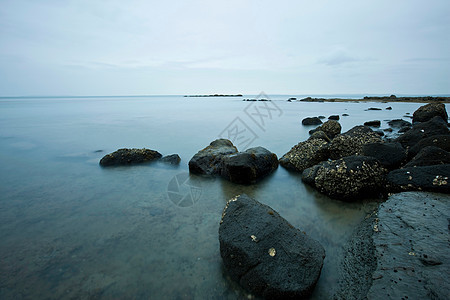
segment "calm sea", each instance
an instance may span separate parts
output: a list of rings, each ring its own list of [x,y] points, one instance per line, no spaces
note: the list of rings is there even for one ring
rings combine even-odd
[[[405,103],[317,103],[287,102],[288,96],[271,96],[272,102],[245,102],[240,98],[187,98],[179,96],[135,97],[27,98],[0,98],[0,299],[48,299],[75,298],[132,299],[236,299],[248,297],[224,273],[219,252],[218,231],[222,210],[227,200],[237,194],[245,193],[276,210],[291,223],[324,245],[327,255],[321,277],[314,294],[317,299],[331,298],[338,282],[342,248],[361,219],[373,211],[376,203],[369,201],[351,204],[329,199],[302,183],[299,174],[291,173],[280,167],[269,177],[256,184],[247,186],[237,185],[223,180],[189,176],[187,164],[192,156],[219,136],[233,139],[240,150],[254,146],[262,146],[281,156],[294,145],[308,137],[308,128],[301,125],[303,117],[348,113],[340,121],[344,131],[367,120],[382,120],[382,129],[387,127],[386,121],[414,112],[421,104]],[[164,155],[178,153],[182,159],[180,166],[173,167],[157,163],[130,167],[101,168],[98,163],[102,156],[123,147],[149,148],[157,150]],[[382,111],[365,111],[370,107],[380,107]],[[188,200],[179,203],[180,196]]]

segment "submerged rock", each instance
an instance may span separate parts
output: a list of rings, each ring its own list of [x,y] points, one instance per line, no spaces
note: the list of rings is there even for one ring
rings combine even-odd
[[[302,125],[308,126],[311,125],[318,125],[322,124],[322,122],[320,118],[316,117],[307,117],[302,120]]]
[[[267,299],[303,299],[309,296],[312,292],[320,275],[325,255],[325,250],[319,243],[291,225],[271,208],[245,195],[235,197],[228,201],[222,215],[219,231],[220,252],[225,269],[233,280],[252,293],[259,295]]]
[[[162,157],[160,153],[154,150],[146,149],[138,149],[134,148],[130,149],[126,148],[122,148],[112,153],[105,155],[99,162],[101,166],[129,165],[133,164],[144,163],[156,160]]]
[[[351,129],[345,133],[336,136],[332,141],[329,146],[330,156],[333,159],[338,159],[347,156],[362,154],[363,145],[377,142],[381,142],[381,137],[371,129],[366,126],[356,126]]]
[[[302,173],[302,179],[305,183],[309,184],[330,197],[349,201],[353,201],[363,197],[376,197],[384,190],[384,178],[386,171],[378,160],[372,157],[364,156],[359,156],[353,155],[336,160],[323,162],[317,165],[307,169]]]
[[[375,121],[368,121],[364,123],[364,126],[375,127],[380,127],[381,125],[381,121],[377,120],[373,120]]]
[[[330,120],[339,120],[340,118],[340,116],[338,115],[332,115],[327,118]]]
[[[227,155],[234,154],[238,152],[237,148],[232,144],[232,142],[226,139],[218,139],[210,143],[210,145],[196,153],[189,162],[189,171],[195,174],[216,175],[221,173],[222,163],[223,158]]]
[[[161,158],[160,160],[161,162],[173,165],[178,165],[180,163],[181,159],[178,154],[171,154],[173,155],[168,155]]]
[[[279,161],[282,166],[288,169],[300,172],[323,161],[327,159],[329,155],[327,147],[329,141],[330,141],[325,133],[321,131],[317,131],[307,140],[299,143],[293,147],[292,147],[290,151],[283,155],[283,156]]]
[[[396,119],[388,121],[388,125],[394,128],[401,128],[408,127],[408,128],[412,127],[412,124],[409,122],[402,119]]]
[[[445,121],[443,121],[441,117],[437,116],[432,119],[426,122],[416,124],[409,130],[395,140],[396,141],[401,143],[404,148],[410,147],[414,146],[422,140],[422,139],[437,135],[450,135],[450,132]]]
[[[424,122],[428,121],[437,116],[441,117],[446,123],[448,119],[448,117],[447,112],[444,104],[442,103],[432,103],[419,107],[413,114],[413,123],[420,122]]]
[[[386,176],[388,187],[392,192],[410,191],[415,191],[419,190],[436,192],[449,193],[450,189],[449,181],[450,175],[450,164],[440,164],[438,165],[409,167],[392,171]]]
[[[386,143],[378,142],[376,143],[372,143],[363,145],[363,149],[362,154],[366,156],[370,156],[376,158],[385,168],[390,169],[394,169],[399,167],[406,159],[406,152],[403,148],[400,143]]]
[[[337,135],[341,133],[341,131],[342,127],[341,127],[340,123],[334,120],[328,120],[320,126],[315,129],[310,130],[309,133],[310,134],[321,131],[325,133],[330,139],[332,139]]]
[[[222,161],[222,166],[221,175],[232,182],[243,184],[253,183],[273,172],[278,166],[278,160],[276,155],[263,147],[248,148],[245,152],[241,152],[234,154],[225,156]]]

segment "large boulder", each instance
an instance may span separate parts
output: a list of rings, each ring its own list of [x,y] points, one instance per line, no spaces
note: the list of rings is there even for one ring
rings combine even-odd
[[[224,266],[230,277],[250,292],[268,299],[303,299],[309,296],[312,292],[320,275],[325,255],[325,250],[319,243],[291,225],[271,208],[245,195],[240,195],[229,200],[224,209],[219,229],[220,252]]]
[[[420,122],[424,122],[428,121],[437,116],[441,117],[446,123],[448,119],[448,117],[447,112],[444,104],[442,103],[431,103],[426,105],[422,106],[413,113],[413,123]]]
[[[329,140],[326,134],[321,131],[318,131],[311,136],[308,140],[301,142],[291,148],[291,150],[285,154],[280,158],[279,163],[284,167],[288,169],[300,172],[325,160],[327,160],[329,155],[327,147]]]
[[[307,117],[302,120],[302,125],[308,126],[313,125],[318,125],[322,124],[322,122],[320,118],[316,117]]]
[[[449,128],[448,130],[447,124],[441,117],[437,116],[430,120],[422,123],[416,124],[409,130],[395,140],[396,141],[401,143],[404,148],[411,147],[415,145],[420,142],[420,140],[433,136],[438,135],[449,135],[450,133]]]
[[[342,128],[339,122],[335,121],[337,120],[329,120],[325,122],[325,123],[315,129],[309,131],[310,134],[312,134],[319,131],[323,131],[330,139],[332,139],[337,135],[341,133],[341,130]]]
[[[438,147],[449,152],[450,152],[450,135],[435,135],[430,137],[421,140],[416,144],[410,148],[409,147],[408,155],[409,157],[413,157],[418,154],[420,150],[428,146],[431,146]]]
[[[126,148],[122,148],[112,153],[105,155],[99,162],[101,166],[129,165],[134,164],[150,162],[158,159],[163,156],[157,151],[143,148],[144,149],[138,149],[134,148],[130,149]]]
[[[382,192],[384,185],[384,178],[386,171],[378,160],[372,157],[364,156],[359,156],[353,155],[336,160],[323,162],[317,165],[307,169],[302,173],[302,180],[306,183],[311,185],[321,192],[333,198],[349,201],[353,201],[363,197],[375,197]]]
[[[428,166],[442,164],[450,164],[450,153],[440,148],[432,146],[428,146],[420,150],[420,152],[409,162],[404,166],[405,168],[409,167],[420,166]]]
[[[394,169],[399,167],[406,159],[406,152],[400,143],[386,143],[379,142],[373,143],[363,145],[363,149],[362,154],[366,156],[370,156],[376,158],[385,168],[390,169]]]
[[[450,193],[450,187],[449,183],[450,173],[450,164],[440,164],[438,165],[409,167],[392,171],[386,177],[389,189],[394,192],[407,191],[420,190],[437,192]]]
[[[357,155],[362,153],[363,145],[377,142],[381,142],[381,137],[375,132],[367,126],[356,126],[351,129],[345,133],[337,135],[332,141],[329,146],[330,156],[333,159],[338,159],[346,156]]]
[[[189,162],[189,171],[194,174],[217,175],[221,173],[222,163],[223,158],[228,155],[237,153],[238,151],[236,147],[232,143],[232,142],[226,139],[218,139],[210,143],[210,145],[196,153]]]
[[[242,152],[225,156],[222,161],[222,166],[221,175],[232,182],[236,183],[245,184],[253,183],[265,176],[273,172],[278,166],[278,160],[277,155],[262,147],[255,147]]]

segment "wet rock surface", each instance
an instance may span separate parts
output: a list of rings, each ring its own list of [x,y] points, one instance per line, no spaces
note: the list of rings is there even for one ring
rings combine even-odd
[[[232,182],[236,183],[245,184],[253,183],[274,171],[278,166],[278,159],[276,155],[263,147],[248,148],[245,152],[241,152],[234,154],[225,156],[222,161],[221,175]]]
[[[403,167],[408,168],[406,167],[428,166],[442,164],[450,164],[450,153],[440,148],[432,146],[428,146],[420,150],[420,152],[409,162]]]
[[[210,143],[210,145],[196,153],[189,162],[189,171],[194,174],[211,175],[217,175],[221,173],[222,162],[223,158],[227,155],[234,154],[238,152],[237,148],[232,144],[232,142],[226,139],[218,139]]]
[[[442,103],[432,103],[422,106],[414,112],[413,117],[413,123],[420,122],[424,122],[428,121],[437,116],[442,117],[443,121],[447,122],[448,118],[447,112],[444,104]]]
[[[409,191],[415,191],[419,190],[446,193],[450,193],[450,187],[449,183],[450,173],[450,164],[440,164],[440,165],[409,167],[392,171],[388,173],[387,178],[388,189],[394,192]]]
[[[400,143],[385,143],[379,142],[377,143],[364,144],[362,154],[364,155],[373,157],[380,161],[383,166],[388,169],[394,169],[400,166],[406,159],[406,152],[403,148]]]
[[[372,120],[374,121],[368,121],[364,123],[365,126],[374,127],[380,127],[381,125],[381,121],[377,120]]]
[[[450,195],[424,192],[404,192],[390,196],[386,202],[381,204],[378,211],[368,215],[358,227],[345,248],[340,275],[341,279],[339,291],[335,295],[334,299],[447,299],[450,283],[448,273],[450,261],[450,254],[448,250],[450,209]]]
[[[322,131],[323,132],[331,139],[332,139],[337,135],[341,133],[341,131],[342,127],[341,127],[340,123],[335,120],[328,120],[320,126],[315,129],[309,131],[309,134],[313,134],[316,132]]]
[[[447,151],[450,151],[450,134],[446,135],[435,135],[421,140],[416,144],[410,148],[409,147],[408,156],[412,157],[419,153],[420,150],[428,146],[435,146]]]
[[[377,218],[373,226],[374,231],[372,236],[377,264],[376,269],[372,276],[373,282],[367,295],[367,299],[448,299],[448,292],[450,288],[450,278],[447,273],[450,268],[450,254],[448,242],[450,238],[449,230],[450,210],[450,196],[441,194],[417,192],[407,192],[393,195],[384,203],[380,205]]]
[[[134,148],[130,149],[126,148],[122,148],[112,153],[105,155],[99,162],[101,166],[108,166],[129,165],[150,162],[158,159],[162,157],[160,153],[154,150],[146,149],[138,149]]]
[[[309,184],[330,197],[347,201],[354,201],[365,196],[375,197],[384,191],[384,178],[386,171],[378,160],[372,157],[354,155],[331,161],[326,161],[305,170],[302,174],[302,179],[305,183]]]
[[[412,124],[409,122],[402,119],[396,119],[388,121],[388,125],[394,128],[401,128],[408,127],[408,128],[412,127]]]
[[[409,130],[395,140],[396,141],[401,143],[404,148],[409,147],[413,147],[423,139],[431,137],[437,135],[450,135],[450,132],[445,121],[443,121],[441,117],[437,116],[432,119],[426,122],[416,124]]]
[[[340,118],[340,116],[338,115],[332,115],[327,118],[330,120],[339,120]]]
[[[220,251],[224,266],[230,277],[250,292],[268,299],[303,299],[309,296],[312,292],[320,275],[325,255],[324,249],[319,243],[291,225],[271,208],[245,195],[233,197],[228,203],[223,212],[219,233]]]
[[[342,134],[337,135],[332,141],[329,146],[330,156],[333,159],[338,159],[347,156],[362,154],[363,145],[377,142],[381,142],[381,137],[371,129],[366,126],[356,126],[348,131]]]
[[[288,169],[300,172],[302,172],[307,168],[311,167],[327,159],[329,155],[327,147],[329,140],[326,134],[321,131],[318,131],[311,136],[308,140],[301,142],[291,148],[291,150],[282,156],[279,161],[280,165]]]

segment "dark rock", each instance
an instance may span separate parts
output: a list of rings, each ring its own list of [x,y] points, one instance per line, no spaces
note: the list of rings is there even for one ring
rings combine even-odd
[[[307,169],[302,174],[302,180],[306,183],[311,185],[330,197],[349,201],[353,201],[363,197],[375,197],[383,191],[385,170],[379,161],[372,157],[355,155],[346,157],[336,160],[323,162],[320,164]]]
[[[375,127],[379,127],[381,126],[381,122],[379,120],[375,120],[373,121],[368,121],[363,124],[366,126]]]
[[[387,176],[387,181],[389,189],[395,192],[411,190],[420,190],[438,192],[449,193],[450,191],[449,181],[450,173],[450,164],[443,164],[441,165],[424,166],[414,167],[409,167],[392,171]]]
[[[309,134],[312,134],[319,131],[323,131],[330,139],[333,139],[336,135],[340,134],[342,128],[338,121],[333,120],[329,120],[325,122],[325,123],[318,127],[309,131]]]
[[[444,104],[442,103],[432,103],[422,106],[413,113],[413,123],[420,122],[425,122],[430,120],[436,116],[438,116],[442,118],[446,123],[448,119],[448,117],[447,112]]]
[[[387,110],[392,110],[392,106],[391,108],[390,106],[385,109]]]
[[[321,122],[320,118],[316,117],[308,117],[302,120],[302,124],[306,126],[314,125],[318,125],[322,124],[322,120]]]
[[[340,118],[340,116],[338,115],[332,115],[327,118],[330,120],[339,120]]]
[[[385,135],[383,131],[381,130],[377,130],[373,132],[377,133],[380,137],[383,137]]]
[[[412,128],[408,127],[403,127],[399,129],[398,132],[399,133],[404,133],[410,130]]]
[[[396,141],[401,143],[404,148],[413,146],[417,144],[421,140],[428,137],[436,135],[446,135],[450,134],[450,132],[445,121],[443,121],[441,117],[436,116],[432,119],[426,122],[415,124],[412,128],[396,139]]]
[[[388,121],[388,125],[394,128],[404,128],[404,127],[408,128],[412,127],[412,124],[409,122],[402,119],[396,119]]]
[[[405,168],[419,166],[428,166],[442,164],[450,164],[450,153],[440,148],[433,146],[428,146],[421,149],[419,153],[409,162],[403,167]]]
[[[391,128],[387,128],[382,130],[385,132],[393,132],[393,129]]]
[[[416,144],[410,148],[409,147],[408,155],[409,157],[413,157],[419,153],[419,151],[425,147],[429,146],[433,146],[438,147],[449,152],[450,152],[450,135],[435,135],[421,140]]]
[[[320,120],[321,118],[321,120],[326,118],[326,117],[322,115],[318,117]]]
[[[173,155],[168,155],[161,158],[160,160],[161,162],[173,165],[178,165],[180,163],[181,159],[178,154],[171,154]]]
[[[220,252],[225,269],[232,279],[250,292],[268,299],[303,299],[308,297],[312,292],[320,275],[325,255],[325,250],[319,243],[291,225],[269,206],[260,203],[243,194],[228,201],[222,215],[219,231]]]
[[[327,160],[329,155],[327,147],[329,139],[325,133],[321,131],[317,131],[306,141],[301,142],[296,145],[279,160],[279,164],[288,169],[296,171],[301,172],[305,169],[315,165],[325,160]]]
[[[246,152],[241,152],[230,155],[224,156],[222,160],[222,166],[221,175],[232,182],[243,184],[253,183],[274,171],[278,166],[278,159],[275,154],[262,147],[249,148]]]
[[[130,149],[126,148],[122,148],[112,153],[105,155],[100,161],[100,166],[128,165],[148,162],[156,160],[162,157],[160,153],[156,151],[148,149],[138,149],[134,148]]]
[[[373,143],[363,145],[362,155],[369,156],[376,158],[385,168],[390,169],[394,169],[399,167],[406,159],[406,152],[400,143],[384,143],[379,142]]]
[[[373,241],[377,266],[371,277],[374,279],[367,295],[357,299],[448,299],[448,292],[450,288],[450,283],[448,273],[450,269],[450,252],[448,246],[450,235],[448,227],[450,216],[450,195],[419,192],[406,192],[393,195],[384,203],[380,205],[375,221],[371,225],[373,234],[367,238]]]
[[[349,116],[349,114],[345,113],[343,114],[341,115],[343,116]]]
[[[361,154],[363,145],[367,144],[381,141],[381,137],[371,129],[366,126],[356,126],[351,129],[345,133],[336,136],[332,141],[329,146],[330,158],[335,159],[341,158],[347,156]]]
[[[367,109],[369,111],[378,111],[383,109],[379,108],[375,108],[372,107]]]
[[[210,145],[196,153],[189,162],[189,171],[195,174],[200,174],[213,175],[220,174],[222,166],[222,161],[224,157],[230,154],[234,154],[238,152],[236,148],[232,143],[232,142],[226,139],[218,139],[210,143]]]

